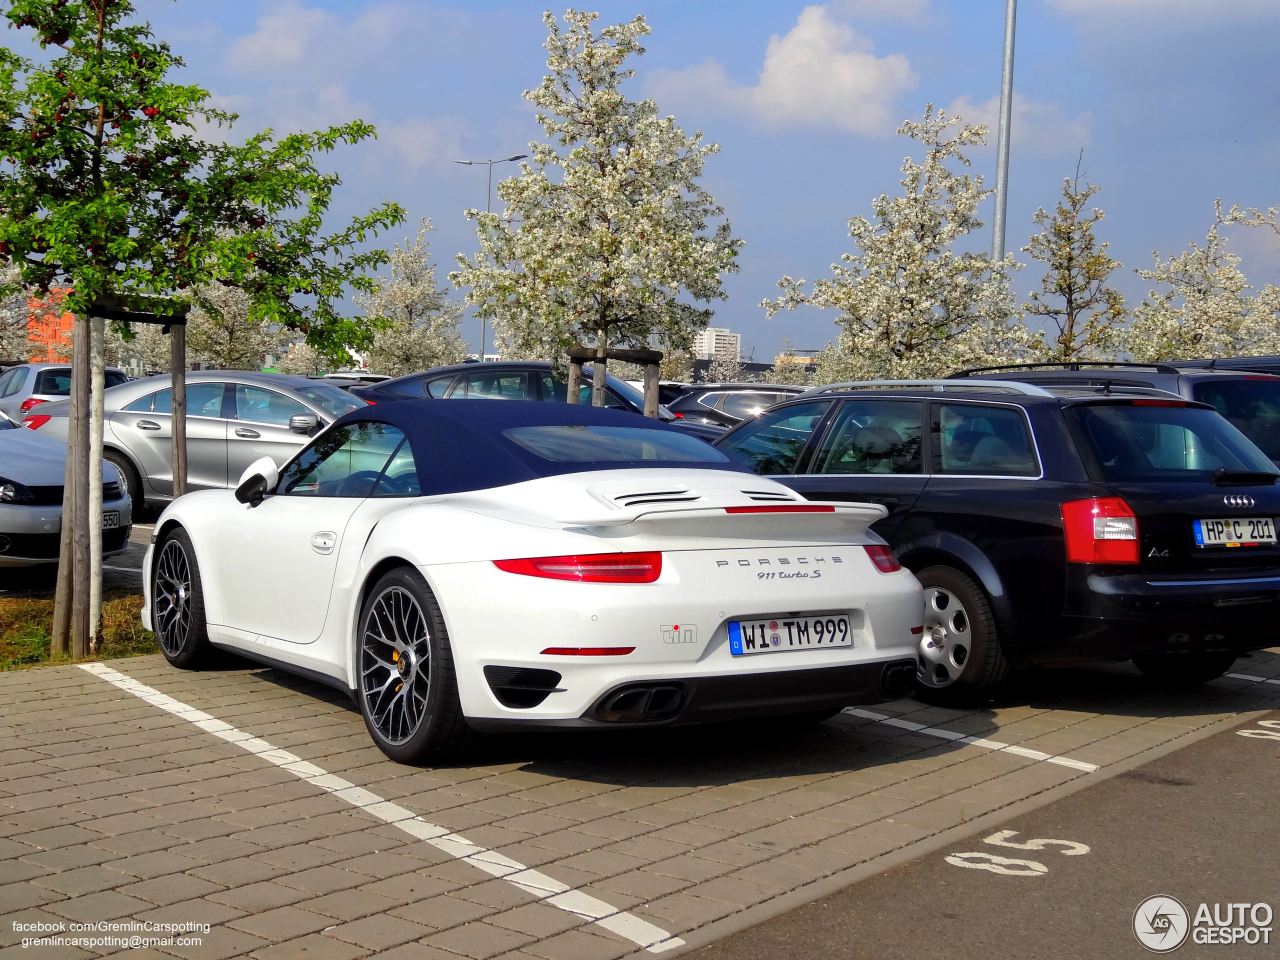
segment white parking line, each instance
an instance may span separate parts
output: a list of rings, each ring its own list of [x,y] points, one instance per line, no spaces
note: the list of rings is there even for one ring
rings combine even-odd
[[[1280,679],[1273,679],[1252,675],[1236,673],[1226,673],[1226,677],[1248,681],[1256,683],[1265,683],[1269,684],[1280,685]]]
[[[492,876],[503,879],[532,896],[608,930],[653,953],[661,953],[684,945],[684,941],[659,927],[568,886],[499,853],[475,844],[461,836],[427,821],[408,810],[292,754],[204,712],[183,703],[101,663],[83,663],[78,666],[138,698],[270,762],[355,807]]]
[[[128,568],[116,566],[103,565],[102,569],[106,571],[128,573],[132,573],[141,576],[142,572],[140,568]]]
[[[1004,752],[1023,757],[1087,772],[1094,772],[1099,769],[1099,765],[1062,756],[1052,755],[1045,752],[992,740],[967,735],[937,727],[933,727],[900,718],[880,714],[858,708],[844,708],[844,713],[872,721],[953,742],[968,744],[995,751]]]

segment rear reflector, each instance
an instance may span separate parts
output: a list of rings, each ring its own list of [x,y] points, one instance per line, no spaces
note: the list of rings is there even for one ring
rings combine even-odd
[[[542,578],[593,583],[652,583],[659,578],[662,568],[662,554],[658,552],[636,552],[586,555],[577,555],[499,560],[493,561],[494,565],[505,572]]]
[[[29,414],[23,418],[23,425],[32,430],[37,430],[53,418],[49,415],[41,415]]]
[[[1105,497],[1064,502],[1061,507],[1068,563],[1139,564],[1138,525],[1136,516],[1125,501],[1118,497]]]
[[[830,505],[808,504],[782,504],[780,505],[759,505],[728,507],[724,508],[727,514],[762,514],[785,513],[835,513],[835,507]]]
[[[893,552],[889,546],[881,544],[865,544],[864,549],[874,565],[882,573],[893,573],[902,569]]]
[[[541,655],[568,656],[590,656],[594,657],[607,656],[621,656],[631,654],[635,649],[634,645],[627,647],[550,647],[541,651]]]
[[[29,397],[20,404],[19,412],[24,414],[36,406],[48,401],[41,398],[33,397]]]

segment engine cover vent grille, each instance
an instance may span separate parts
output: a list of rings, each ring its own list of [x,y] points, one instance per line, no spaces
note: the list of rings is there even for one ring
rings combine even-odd
[[[697,501],[702,498],[698,493],[684,487],[671,487],[669,488],[631,491],[613,495],[611,499],[620,506],[627,508],[651,504],[684,503]]]
[[[744,490],[740,491],[753,501],[764,502],[798,502],[801,498],[785,491],[773,490]]]

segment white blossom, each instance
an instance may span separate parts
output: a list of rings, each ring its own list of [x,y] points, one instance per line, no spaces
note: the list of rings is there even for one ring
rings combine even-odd
[[[0,289],[15,290],[11,294],[0,299],[0,361],[28,359],[31,353],[28,322],[29,318],[28,297],[22,290],[19,271],[15,264],[7,263],[0,271]]]

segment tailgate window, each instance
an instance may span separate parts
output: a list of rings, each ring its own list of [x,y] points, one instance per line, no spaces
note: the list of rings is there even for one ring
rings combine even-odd
[[[1193,392],[1195,399],[1211,404],[1224,417],[1263,451],[1271,460],[1280,460],[1280,378],[1243,378],[1200,382],[1195,385]]]
[[[1277,473],[1275,466],[1248,438],[1215,411],[1204,408],[1137,401],[1133,404],[1088,404],[1068,408],[1068,414],[1076,423],[1101,479],[1115,481],[1207,480],[1219,468],[1232,473]]]

